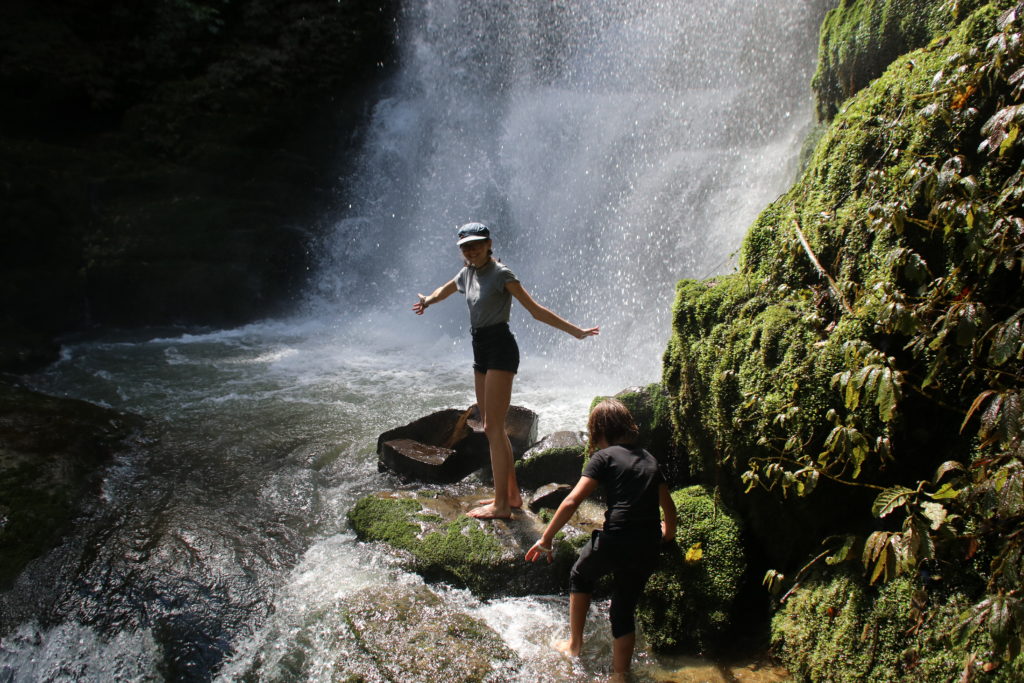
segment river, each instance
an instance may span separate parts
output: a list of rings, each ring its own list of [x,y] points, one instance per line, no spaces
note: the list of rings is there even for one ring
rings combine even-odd
[[[682,277],[703,277],[731,270],[745,227],[792,181],[799,149],[812,121],[808,86],[825,0],[727,0],[722,2],[433,0],[407,4],[398,27],[400,62],[372,110],[365,147],[344,181],[337,224],[313,245],[319,260],[314,284],[291,316],[234,329],[111,331],[66,342],[59,362],[25,380],[39,391],[78,398],[145,416],[148,425],[117,458],[106,477],[101,498],[61,546],[31,566],[1,604],[19,626],[0,643],[0,681],[77,680],[330,680],[331,663],[348,658],[354,645],[332,629],[329,608],[365,586],[417,585],[382,549],[358,543],[345,523],[345,512],[360,496],[399,485],[377,469],[374,447],[378,433],[435,410],[473,402],[466,311],[457,297],[417,317],[409,310],[417,295],[450,280],[460,265],[453,238],[456,224],[480,219],[494,226],[496,252],[538,300],[582,326],[601,325],[601,336],[580,342],[513,311],[513,327],[525,353],[512,401],[540,414],[540,433],[583,427],[592,397],[659,380],[675,282]],[[523,661],[515,681],[598,680],[608,665],[610,643],[606,620],[591,618],[587,654],[573,669],[550,650],[550,637],[565,625],[565,596],[478,600],[462,590],[434,587],[450,605],[485,620]],[[699,672],[707,664],[658,659],[641,647],[637,657],[638,680],[686,680],[675,669]],[[280,662],[303,660],[301,677]]]

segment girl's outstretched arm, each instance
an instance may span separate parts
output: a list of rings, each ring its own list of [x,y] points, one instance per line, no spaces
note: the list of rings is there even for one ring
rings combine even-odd
[[[518,280],[505,283],[505,288],[513,295],[534,318],[570,334],[579,339],[599,334],[599,327],[581,328],[565,320],[546,307],[536,302]]]
[[[448,297],[457,291],[457,286],[455,280],[453,279],[437,289],[429,295],[418,294],[419,300],[412,306],[412,310],[418,315],[422,315],[430,304],[436,303]]]
[[[598,487],[598,480],[583,475],[574,488],[562,502],[544,531],[540,539],[527,551],[525,559],[531,562],[536,561],[542,553],[546,554],[549,563],[553,561],[553,549],[552,544],[556,533],[568,522],[579,506]]]

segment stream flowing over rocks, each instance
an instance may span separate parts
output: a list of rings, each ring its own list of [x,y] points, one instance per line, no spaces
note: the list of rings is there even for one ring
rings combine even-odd
[[[418,293],[448,281],[461,265],[452,234],[455,224],[480,219],[494,228],[496,251],[537,300],[577,323],[601,326],[601,336],[578,341],[513,310],[512,328],[524,353],[512,402],[535,417],[517,444],[517,472],[527,492],[576,482],[586,446],[582,433],[592,399],[659,381],[677,280],[728,271],[747,226],[791,182],[812,116],[808,88],[825,0],[736,0],[700,5],[642,0],[369,2],[364,0],[158,0],[148,3],[13,0],[0,9],[0,166],[5,271],[0,335],[0,419],[0,544],[0,681],[218,680],[593,681],[607,675],[611,644],[603,595],[594,603],[581,660],[567,663],[550,646],[566,629],[565,573],[576,548],[601,517],[597,503],[566,530],[553,566],[528,566],[522,559],[550,508],[525,509],[508,522],[481,523],[461,513],[489,491],[480,433],[467,418],[473,450],[440,440],[452,472],[400,476],[377,438],[432,414],[462,415],[475,398],[465,309],[455,298],[418,319],[408,310]],[[733,638],[748,559],[734,552],[743,530],[703,488],[675,490],[682,515],[692,517],[645,607],[635,667],[637,680],[774,680],[783,674],[693,657]],[[682,487],[690,470],[658,391],[631,393],[650,445]]]

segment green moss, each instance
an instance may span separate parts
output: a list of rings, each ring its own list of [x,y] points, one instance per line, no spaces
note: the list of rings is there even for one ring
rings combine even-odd
[[[516,477],[522,487],[535,489],[549,483],[560,483],[574,485],[579,479],[586,452],[586,446],[579,446],[550,448],[531,455],[515,462]]]
[[[722,644],[718,641],[728,630],[746,566],[739,521],[733,513],[716,503],[711,495],[701,487],[695,486],[674,492],[672,497],[677,507],[679,520],[676,538],[677,552],[663,556],[663,566],[650,578],[637,613],[638,622],[651,646],[659,650],[681,649],[700,652],[717,649]]]
[[[911,579],[902,578],[878,587],[867,587],[862,577],[855,572],[842,572],[828,577],[820,576],[807,582],[788,598],[784,606],[772,620],[772,640],[775,653],[800,681],[946,681],[959,679],[971,650],[986,649],[982,636],[976,634],[971,641],[959,642],[955,636],[963,613],[972,602],[964,593],[939,587],[926,589]],[[1018,658],[1015,662],[998,667],[994,674],[982,680],[1014,681],[1024,670],[1024,659]],[[924,610],[912,606],[915,600]]]
[[[670,393],[674,429],[688,452],[692,475],[719,490],[723,500],[742,515],[768,565],[791,575],[821,550],[820,541],[833,533],[865,536],[873,530],[894,528],[903,518],[878,520],[870,512],[878,488],[929,486],[937,465],[950,459],[969,464],[974,456],[973,423],[961,434],[962,417],[984,390],[1019,392],[1020,358],[991,373],[984,339],[1011,328],[1024,304],[1019,233],[1003,235],[998,245],[984,243],[1000,224],[1020,216],[1022,145],[1009,143],[993,155],[981,147],[984,124],[1001,108],[1020,100],[1007,80],[1022,58],[999,54],[996,19],[1012,2],[960,2],[957,17],[939,17],[940,3],[843,1],[825,31],[850,31],[865,50],[885,32],[918,32],[924,48],[885,61],[876,78],[847,101],[820,139],[797,184],[759,215],[741,247],[739,273],[705,282],[680,281],[674,306],[672,335],[665,353],[663,383]],[[906,610],[910,594],[895,587],[859,599],[839,620],[879,610],[849,628],[877,627],[877,634],[856,634],[877,651],[864,660],[848,638],[814,663],[800,655],[819,646],[803,640],[787,656],[795,676],[816,680],[844,680],[841,665],[828,672],[825,662],[850,650],[849,676],[884,681],[908,656],[918,671],[948,672],[939,653],[931,656],[923,645],[906,654],[888,617]],[[893,372],[903,384],[895,412],[889,417],[866,389],[855,406],[832,380],[868,367],[845,353],[847,342],[878,354],[873,367]],[[839,480],[878,487],[860,489],[822,479],[809,497],[784,496],[785,478],[753,480],[749,496],[742,473],[770,462],[791,477],[802,467],[828,468]],[[946,506],[965,514],[953,524],[987,531],[994,556],[1005,540],[989,523],[995,517],[963,496]],[[825,445],[837,425],[860,436],[867,445],[858,463]],[[948,573],[985,585],[985,571],[960,562],[961,549]],[[990,328],[982,316],[950,326],[968,306],[1007,324]],[[794,628],[801,632],[817,628],[810,616]],[[932,602],[933,618],[939,621],[943,608]],[[994,266],[1000,248],[1007,270]],[[955,26],[948,34],[932,40],[945,25]],[[936,534],[937,553],[949,552]]]
[[[422,505],[414,499],[399,499],[370,496],[361,499],[350,509],[347,515],[350,524],[356,531],[361,540],[384,542],[404,550],[411,550],[415,547],[420,528],[409,520],[410,514],[422,511]]]
[[[894,59],[911,50],[922,47],[952,29],[958,21],[983,4],[983,0],[960,0],[954,3],[941,3],[934,0],[841,0],[838,6],[827,14],[821,30],[817,70],[811,82],[815,92],[819,119],[831,120],[844,101],[879,76]]]

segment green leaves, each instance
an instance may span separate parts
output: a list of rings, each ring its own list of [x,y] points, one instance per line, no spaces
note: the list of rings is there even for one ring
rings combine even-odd
[[[857,410],[863,397],[873,401],[878,410],[879,418],[885,422],[891,422],[894,418],[902,392],[903,376],[901,372],[895,369],[895,359],[886,355],[860,340],[845,343],[844,351],[849,365],[863,364],[858,370],[847,370],[833,376],[832,384],[842,390],[845,407],[852,411]]]

